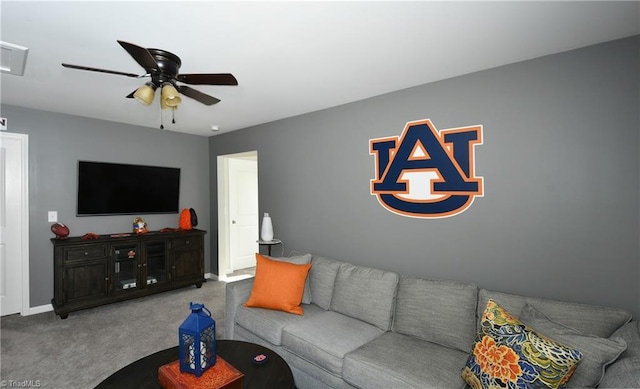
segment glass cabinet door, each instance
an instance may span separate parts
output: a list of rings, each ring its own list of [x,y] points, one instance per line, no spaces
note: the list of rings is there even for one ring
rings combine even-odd
[[[146,254],[146,278],[146,284],[148,288],[168,281],[167,256],[166,245],[165,241],[160,241],[156,242],[150,242],[144,243]]]
[[[113,261],[114,265],[113,274],[113,289],[115,292],[134,289],[141,287],[138,283],[138,277],[140,264],[139,257],[139,248],[137,244],[124,244],[122,245],[114,245],[112,249],[113,251]]]

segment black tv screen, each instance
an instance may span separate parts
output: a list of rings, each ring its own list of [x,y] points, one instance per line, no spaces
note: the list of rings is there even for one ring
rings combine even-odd
[[[180,168],[175,168],[98,162],[78,161],[77,216],[174,213],[179,213]]]

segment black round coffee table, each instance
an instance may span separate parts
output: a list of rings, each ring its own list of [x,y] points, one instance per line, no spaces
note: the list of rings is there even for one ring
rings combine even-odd
[[[253,343],[231,340],[217,340],[217,354],[221,356],[234,367],[244,374],[243,383],[243,389],[260,388],[294,388],[294,380],[289,366],[278,354],[267,348]],[[160,387],[158,381],[158,370],[160,366],[178,360],[178,347],[176,346],[150,355],[128,365],[113,374],[99,384],[96,389],[116,388],[121,389],[156,389]],[[254,356],[261,353],[268,356],[267,362],[261,365],[257,365],[252,362]]]

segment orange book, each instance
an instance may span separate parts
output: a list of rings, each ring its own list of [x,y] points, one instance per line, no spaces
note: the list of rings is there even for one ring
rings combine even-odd
[[[197,377],[193,374],[180,372],[179,360],[161,366],[158,371],[158,378],[160,386],[164,389],[202,389],[206,388],[215,389],[242,389],[243,374],[232,366],[218,355],[216,358],[216,364],[204,372],[201,377]]]

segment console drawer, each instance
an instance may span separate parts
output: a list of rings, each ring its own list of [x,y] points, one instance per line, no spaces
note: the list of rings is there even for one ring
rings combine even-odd
[[[181,249],[185,250],[192,249],[198,249],[202,247],[203,240],[201,236],[190,236],[188,237],[181,237],[173,239],[173,249]]]
[[[86,246],[82,246],[64,249],[64,258],[65,262],[72,261],[101,258],[107,258],[107,245],[88,245]]]

